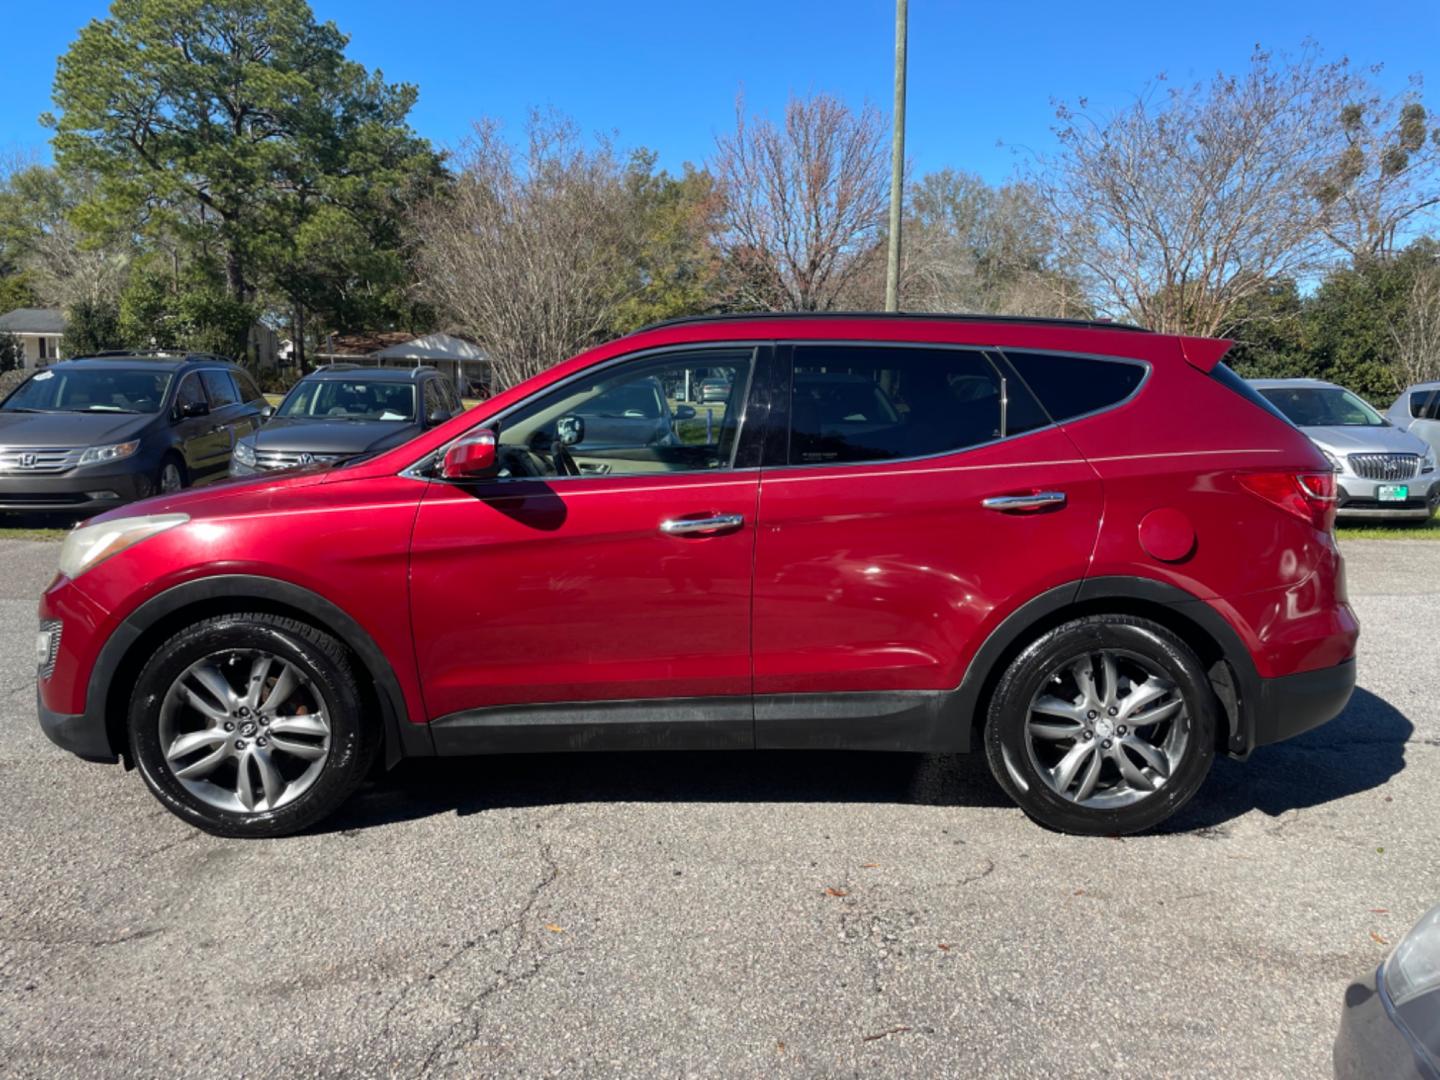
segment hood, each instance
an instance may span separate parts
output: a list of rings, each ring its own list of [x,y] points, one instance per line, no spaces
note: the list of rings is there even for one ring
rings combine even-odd
[[[326,481],[328,470],[320,468],[260,474],[254,477],[228,478],[167,495],[159,495],[110,510],[88,520],[93,521],[111,520],[135,516],[171,513],[186,513],[195,521],[217,516],[231,517],[263,512],[270,509],[286,492],[314,486]]]
[[[1402,453],[1423,455],[1428,448],[1420,439],[1396,427],[1325,426],[1321,427],[1305,427],[1300,429],[1316,443],[1333,454],[1344,455],[1355,453]]]
[[[418,424],[380,421],[316,420],[307,419],[272,418],[259,431],[243,439],[257,450],[267,450],[324,454],[353,455],[392,447],[416,436],[422,430]]]
[[[134,437],[156,420],[156,414],[109,413],[105,412],[83,413],[74,412],[34,413],[0,410],[0,446],[23,448],[78,448],[124,442]]]

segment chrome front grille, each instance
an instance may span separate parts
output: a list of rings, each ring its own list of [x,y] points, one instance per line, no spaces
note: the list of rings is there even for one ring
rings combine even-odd
[[[1411,479],[1418,475],[1421,463],[1420,455],[1397,453],[1365,453],[1348,455],[1348,460],[1352,471],[1355,475],[1364,479],[1379,481],[1399,481]]]
[[[37,448],[0,446],[0,474],[19,475],[54,474],[68,471],[78,466],[84,448]]]
[[[327,463],[339,460],[342,455],[289,451],[261,450],[256,453],[256,466],[261,469],[272,470],[296,468],[310,465]]]

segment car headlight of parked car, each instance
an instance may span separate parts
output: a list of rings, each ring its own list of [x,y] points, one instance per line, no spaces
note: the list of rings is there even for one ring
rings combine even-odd
[[[1434,447],[1430,447],[1426,452],[1423,459],[1422,468],[1422,473],[1427,473],[1434,472],[1437,467],[1437,454]]]
[[[256,465],[256,453],[253,447],[244,441],[236,442],[233,452],[234,459],[243,465],[252,466]]]
[[[122,460],[135,454],[141,446],[140,440],[135,440],[117,444],[89,447],[83,453],[79,461],[80,466],[92,465],[112,462]]]
[[[1333,471],[1338,474],[1344,472],[1344,465],[1341,459],[1337,455],[1322,447],[1321,450],[1324,455],[1332,467]]]
[[[1393,1004],[1398,1007],[1427,993],[1440,989],[1440,906],[1435,906],[1402,939],[1382,967],[1385,987]]]
[[[59,558],[59,573],[72,580],[104,560],[152,536],[189,521],[187,514],[164,514],[127,517],[80,527],[67,534]]]

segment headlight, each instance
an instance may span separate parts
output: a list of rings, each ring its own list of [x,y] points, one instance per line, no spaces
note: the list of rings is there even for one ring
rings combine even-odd
[[[254,448],[243,440],[236,443],[233,452],[233,457],[242,464],[253,467],[256,463],[256,454]]]
[[[1394,1005],[1399,1006],[1426,993],[1440,988],[1440,905],[1429,911],[1401,941],[1384,964],[1384,976],[1387,990]]]
[[[1321,447],[1322,452],[1331,465],[1334,472],[1338,474],[1344,472],[1344,465],[1342,461],[1339,457],[1328,450]]]
[[[102,561],[154,535],[187,522],[190,518],[185,514],[165,514],[121,518],[75,529],[66,536],[59,558],[59,572],[72,580]]]
[[[118,461],[134,455],[140,447],[140,441],[136,440],[123,443],[104,446],[97,446],[86,449],[80,458],[79,465],[83,466]]]
[[[1434,472],[1437,467],[1437,454],[1434,447],[1430,447],[1426,452],[1423,459],[1422,468],[1422,473]]]

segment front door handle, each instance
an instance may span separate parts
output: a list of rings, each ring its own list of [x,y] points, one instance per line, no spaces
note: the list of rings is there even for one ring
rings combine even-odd
[[[1021,495],[994,496],[984,499],[981,504],[984,508],[1003,512],[1030,512],[1061,508],[1065,506],[1067,499],[1065,492],[1045,491]]]
[[[661,523],[660,529],[663,533],[671,535],[711,534],[736,529],[743,525],[745,516],[738,514],[729,514],[698,518],[669,519]]]

